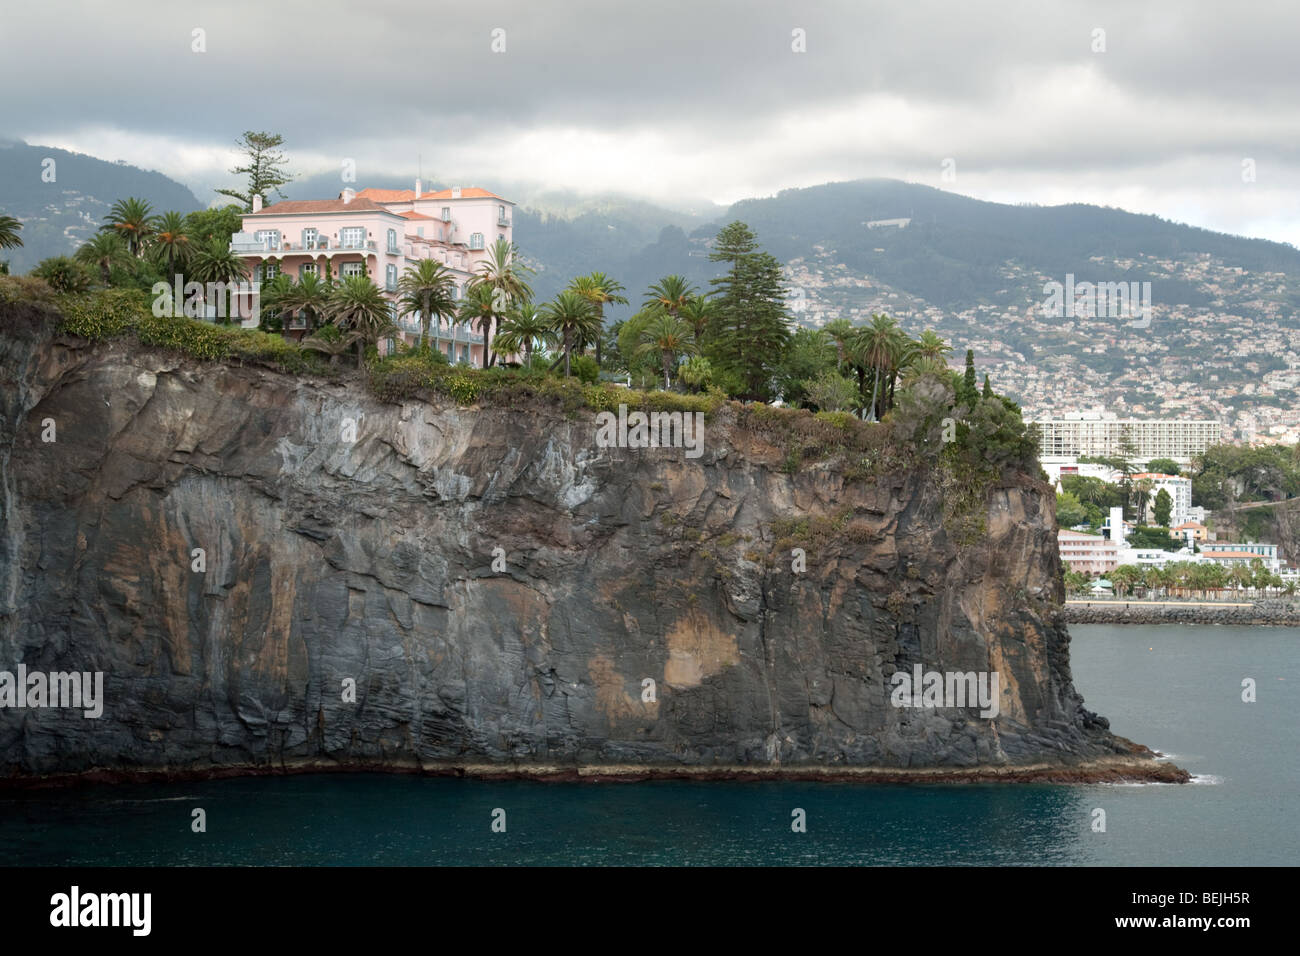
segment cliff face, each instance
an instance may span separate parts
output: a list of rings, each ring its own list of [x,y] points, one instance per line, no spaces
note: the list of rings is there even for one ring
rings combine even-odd
[[[926,472],[884,474],[850,483],[829,466],[784,473],[781,449],[737,423],[736,407],[725,407],[707,424],[702,456],[688,460],[681,449],[597,448],[595,413],[379,402],[356,386],[298,380],[269,371],[207,364],[134,347],[0,334],[4,397],[0,458],[0,670],[104,672],[104,716],[94,720],[72,709],[0,709],[0,776],[159,769],[193,771],[320,764],[442,767],[486,763],[526,768],[576,765],[951,768],[1149,760],[1086,711],[1070,680],[1067,633],[1050,608],[1060,598],[1051,489],[1026,479],[993,489],[985,502],[985,534],[960,548],[943,527],[944,494]],[[924,670],[998,673],[998,712],[891,706],[891,674]],[[792,571],[792,548],[804,547],[807,571]],[[56,441],[41,440],[52,419]]]

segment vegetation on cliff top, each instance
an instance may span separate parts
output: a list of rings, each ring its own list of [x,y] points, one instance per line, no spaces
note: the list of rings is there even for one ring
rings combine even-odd
[[[612,411],[625,404],[630,410],[700,412],[710,419],[726,404],[738,425],[778,449],[782,470],[794,474],[813,462],[836,460],[848,480],[860,480],[908,468],[926,459],[944,471],[948,509],[961,512],[988,482],[1011,470],[1037,474],[1036,443],[1011,401],[974,387],[972,374],[951,373],[943,363],[920,361],[902,374],[891,358],[880,359],[890,374],[876,376],[866,411],[881,420],[866,421],[847,411],[776,407],[760,402],[738,403],[716,384],[697,392],[635,389],[589,377],[559,376],[540,355],[525,368],[451,366],[438,352],[411,349],[382,359],[371,346],[359,371],[352,372],[279,335],[169,315],[155,316],[148,292],[122,287],[58,294],[38,278],[0,277],[0,303],[30,303],[47,308],[50,330],[96,342],[130,337],[144,346],[169,349],[199,360],[261,365],[281,372],[353,379],[383,401],[399,401],[428,395],[443,396],[465,405],[478,403],[515,408],[549,404],[572,414],[582,410]],[[886,356],[901,344],[895,327],[880,323],[875,348]]]

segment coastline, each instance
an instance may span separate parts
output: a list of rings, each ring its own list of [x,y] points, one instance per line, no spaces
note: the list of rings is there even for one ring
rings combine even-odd
[[[1164,602],[1083,599],[1066,601],[1063,620],[1068,624],[1163,624],[1250,625],[1289,627],[1300,627],[1300,606],[1277,602],[1232,604],[1228,603]]]
[[[299,775],[321,773],[384,773],[485,780],[528,780],[542,782],[631,783],[661,780],[735,781],[814,781],[842,783],[893,784],[1051,783],[1056,784],[1139,783],[1188,783],[1192,775],[1173,764],[1157,759],[1162,755],[1135,744],[1133,755],[1114,755],[1071,764],[1042,762],[1030,764],[919,768],[819,765],[673,765],[607,764],[568,765],[536,763],[499,764],[476,762],[417,763],[412,761],[345,763],[307,759],[278,765],[250,765],[187,769],[163,768],[128,770],[100,768],[69,774],[0,778],[0,791],[26,790],[123,783],[173,783],[241,777]]]

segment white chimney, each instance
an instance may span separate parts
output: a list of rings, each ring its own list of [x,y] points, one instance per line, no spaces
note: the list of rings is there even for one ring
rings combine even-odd
[[[254,194],[252,198],[252,207],[251,209],[252,213],[257,213],[261,211],[263,207],[263,197],[259,194]]]
[[[343,202],[346,204],[350,203],[355,197],[355,191],[351,188],[345,188],[342,192],[341,197]]]
[[[1111,507],[1109,520],[1110,528],[1110,541],[1118,547],[1123,547],[1125,539],[1124,536],[1123,511],[1122,507]]]
[[[415,179],[414,196],[415,199],[420,199],[422,194],[422,183],[420,178]]]
[[[461,198],[461,186],[454,186],[451,190],[451,199],[457,199]]]

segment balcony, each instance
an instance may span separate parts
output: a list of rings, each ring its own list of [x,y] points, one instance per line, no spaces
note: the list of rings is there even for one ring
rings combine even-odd
[[[503,215],[498,215],[497,224],[500,227],[510,227],[511,223],[510,217]]]
[[[341,252],[379,252],[378,242],[371,240],[341,241],[321,237],[304,243],[285,240],[276,241],[268,239],[260,240],[250,238],[232,239],[229,249],[233,254],[306,254],[318,252],[336,253]],[[388,254],[399,255],[397,250],[388,250]]]
[[[443,343],[454,342],[458,344],[477,345],[483,345],[483,338],[481,334],[471,332],[463,327],[452,329],[445,328],[437,329],[431,326],[429,333],[429,340]],[[418,336],[420,329],[420,321],[415,315],[407,315],[400,318],[396,324],[404,333]]]

